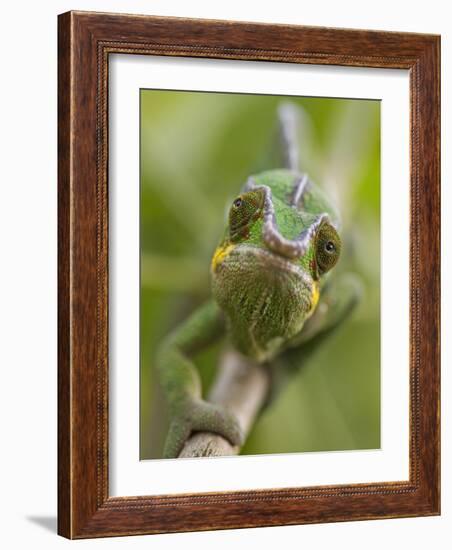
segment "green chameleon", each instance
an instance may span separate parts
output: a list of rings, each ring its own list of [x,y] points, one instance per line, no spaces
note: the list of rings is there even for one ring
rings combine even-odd
[[[207,431],[219,434],[235,445],[243,445],[243,436],[237,420],[230,411],[202,399],[200,377],[192,359],[193,355],[226,335],[231,346],[244,355],[273,369],[287,370],[295,351],[298,365],[300,356],[345,318],[357,302],[360,292],[360,282],[350,274],[330,278],[341,253],[340,225],[338,213],[323,192],[305,174],[298,171],[297,108],[286,102],[278,108],[280,132],[285,168],[263,172],[249,177],[242,191],[230,207],[228,225],[211,261],[212,297],[166,338],[159,351],[157,360],[162,385],[168,401],[171,420],[164,451],[165,458],[177,457],[190,434],[195,431]]]

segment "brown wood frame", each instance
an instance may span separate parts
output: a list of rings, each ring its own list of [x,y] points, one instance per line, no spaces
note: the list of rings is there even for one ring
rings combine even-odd
[[[440,120],[440,37],[432,35],[201,20],[82,12],[69,12],[59,16],[58,53],[58,207],[59,211],[58,276],[58,412],[58,533],[73,538],[263,526],[440,514],[439,354],[440,274],[439,264],[440,228]],[[410,481],[200,494],[139,497],[108,497],[108,137],[108,60],[111,53],[178,56],[408,69],[410,73],[411,140],[410,229]]]

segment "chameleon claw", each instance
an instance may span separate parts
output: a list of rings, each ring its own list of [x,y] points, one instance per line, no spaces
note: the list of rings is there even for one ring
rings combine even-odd
[[[185,409],[183,414],[176,416],[171,423],[168,435],[165,443],[164,458],[174,458],[178,457],[186,441],[190,436],[192,432],[201,431],[211,432],[219,435],[225,438],[234,446],[241,446],[244,441],[244,434],[235,416],[224,408],[207,402],[202,400],[198,400],[190,403]]]
[[[209,403],[205,401],[199,401],[192,404],[193,410],[191,417],[191,427],[193,431],[209,431],[220,435],[227,439],[233,446],[239,446],[243,444],[244,440],[244,436],[241,428],[235,416],[223,407]]]

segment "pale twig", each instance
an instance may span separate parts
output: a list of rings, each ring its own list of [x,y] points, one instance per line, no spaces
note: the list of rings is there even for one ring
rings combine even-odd
[[[208,396],[209,401],[223,406],[235,414],[246,438],[251,429],[257,416],[263,405],[268,394],[270,382],[269,374],[264,367],[233,351],[228,351],[222,358],[217,377]],[[194,434],[188,439],[179,456],[181,458],[236,455],[240,450],[238,446],[233,446],[225,439],[219,435],[208,432],[199,432]]]

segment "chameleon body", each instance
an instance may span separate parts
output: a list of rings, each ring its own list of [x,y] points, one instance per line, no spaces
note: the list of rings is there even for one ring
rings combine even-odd
[[[208,431],[220,434],[234,445],[239,445],[244,441],[239,425],[232,413],[202,399],[200,379],[192,360],[193,354],[226,335],[230,345],[255,361],[268,365],[281,365],[281,358],[288,349],[301,349],[320,334],[336,326],[351,310],[360,291],[354,277],[346,276],[334,281],[332,276],[341,251],[338,213],[321,189],[296,168],[297,161],[293,109],[280,110],[281,135],[286,154],[286,168],[262,172],[250,177],[230,207],[228,223],[221,241],[214,253],[211,264],[212,298],[168,336],[159,351],[158,362],[162,384],[168,400],[171,423],[164,450],[164,457],[177,457],[192,431]]]

